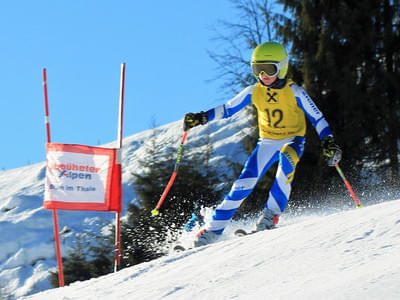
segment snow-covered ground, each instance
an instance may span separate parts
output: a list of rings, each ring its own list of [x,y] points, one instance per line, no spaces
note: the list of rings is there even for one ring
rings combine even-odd
[[[4,296],[12,299],[51,288],[49,280],[49,271],[56,271],[55,250],[53,236],[53,221],[51,211],[43,209],[43,202],[45,171],[46,166],[44,162],[24,167],[0,172],[0,300]],[[248,119],[242,112],[229,119],[211,123],[206,126],[200,126],[190,131],[184,149],[197,146],[201,152],[205,134],[209,132],[215,151],[214,158],[215,162],[222,159],[226,156],[233,160],[242,161],[246,158],[246,154],[242,152],[240,142],[247,130]],[[58,214],[59,227],[61,232],[61,249],[64,256],[76,241],[76,233],[98,233],[110,222],[114,222],[115,215],[111,213],[95,212],[63,211],[59,209]],[[136,201],[136,197],[131,184],[131,171],[140,172],[138,160],[146,154],[146,145],[152,136],[152,129],[124,138],[122,155],[123,177],[123,206],[125,211],[130,202]],[[157,128],[157,143],[166,147],[178,147],[183,133],[181,120]],[[74,141],[56,141],[67,143],[74,143]],[[111,143],[104,147],[112,147],[116,145]],[[183,159],[187,158],[184,150]],[[228,172],[228,170],[218,170],[222,172]]]
[[[54,300],[61,299],[75,300],[120,299],[171,299],[175,300],[200,299],[329,299],[358,300],[373,299],[400,299],[400,200],[395,200],[358,209],[327,215],[312,215],[294,220],[283,217],[279,228],[243,237],[225,240],[215,244],[190,250],[124,269],[116,273],[83,282],[77,282],[66,287],[49,290],[22,299]],[[232,224],[226,235],[231,234],[234,226],[239,224]]]

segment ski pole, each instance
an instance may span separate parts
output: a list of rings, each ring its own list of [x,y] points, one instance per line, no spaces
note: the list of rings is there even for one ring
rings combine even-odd
[[[175,165],[174,170],[168,183],[157,204],[155,208],[151,212],[152,215],[155,216],[159,215],[159,210],[169,191],[177,175],[178,169],[181,161],[183,148],[183,145],[186,139],[188,133],[188,129],[187,131],[185,131],[179,146],[177,153],[177,159]]]
[[[357,208],[362,208],[362,206],[356,196],[350,184],[344,175],[344,174],[338,164],[337,162],[335,165],[335,167],[338,172],[340,176],[343,180],[347,188],[355,203]]]

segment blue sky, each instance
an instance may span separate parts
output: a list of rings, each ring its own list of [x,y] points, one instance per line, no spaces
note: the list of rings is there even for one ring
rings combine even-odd
[[[52,142],[85,144],[95,146],[116,140],[117,131],[120,67],[122,61],[126,63],[124,130],[125,137],[150,128],[153,118],[159,126],[181,119],[186,112],[204,110],[223,103],[219,81],[207,82],[216,76],[216,66],[206,52],[217,47],[217,43],[211,39],[214,35],[211,29],[220,20],[232,20],[236,13],[228,0],[204,0],[200,1],[180,0],[162,1],[106,0],[22,0],[0,2],[0,138],[1,142],[0,169],[10,169],[44,161],[46,136],[44,121],[44,102],[42,78],[42,68],[47,69],[51,132]]]

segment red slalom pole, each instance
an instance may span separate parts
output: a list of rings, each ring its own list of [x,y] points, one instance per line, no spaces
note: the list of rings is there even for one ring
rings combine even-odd
[[[335,164],[335,167],[338,172],[340,176],[344,182],[349,192],[355,203],[357,208],[362,208],[362,206],[359,201],[354,192],[349,182],[344,175],[344,174],[338,164],[339,163]]]
[[[59,272],[58,276],[59,282],[59,286],[62,287],[64,286],[64,281],[63,266],[62,262],[60,242],[58,225],[57,210],[53,208],[53,224],[56,249],[56,253]],[[47,75],[45,67],[43,70],[44,99],[45,97],[45,120],[47,136],[47,143],[51,143],[50,130],[49,114],[48,103],[47,80]]]
[[[125,80],[125,68],[126,64],[122,62],[121,67],[120,92],[119,105],[119,110],[118,133],[118,152],[119,150],[118,159],[118,163],[120,166],[120,173],[122,170],[121,163],[121,156],[123,136],[123,114],[124,102]],[[118,272],[120,265],[120,250],[121,246],[120,244],[121,237],[120,212],[117,212],[115,216],[116,217],[115,228],[115,253],[114,272]],[[122,201],[122,199],[119,200]],[[122,198],[122,193],[121,196]]]
[[[59,282],[59,286],[62,287],[64,286],[64,280],[63,267],[61,253],[60,241],[59,234],[58,226],[57,211],[56,209],[53,209],[53,215],[54,231],[55,241],[56,247],[57,259],[59,271],[59,276],[58,274]]]
[[[156,208],[151,211],[152,215],[155,216],[159,215],[159,210],[169,191],[174,182],[177,175],[178,170],[180,163],[182,157],[183,145],[187,137],[188,131],[189,130],[185,131],[179,146],[178,150],[177,159],[175,165],[174,170],[168,183],[161,197],[156,206]]]

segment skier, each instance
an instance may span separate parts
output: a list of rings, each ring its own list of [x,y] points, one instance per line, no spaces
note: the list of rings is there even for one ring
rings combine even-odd
[[[329,126],[323,115],[306,92],[287,77],[289,58],[284,46],[275,42],[267,42],[257,46],[252,53],[251,66],[254,76],[258,79],[258,83],[247,87],[227,103],[204,112],[186,114],[184,118],[184,131],[217,119],[228,118],[246,106],[251,103],[257,108],[258,117],[259,137],[257,145],[247,160],[241,173],[222,202],[215,208],[211,216],[195,236],[194,247],[200,246],[215,242],[224,230],[244,199],[251,193],[255,186],[274,162],[279,161],[274,183],[270,190],[262,215],[255,224],[254,231],[258,231],[274,228],[287,205],[295,172],[295,168],[303,153],[305,140],[306,126],[305,114],[307,116],[318,134],[322,142],[322,152],[326,159],[329,166],[333,166],[341,160],[342,152],[339,146],[335,142]]]

